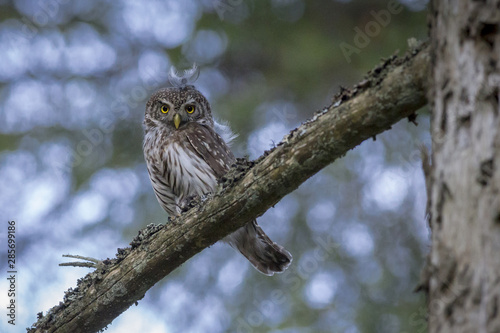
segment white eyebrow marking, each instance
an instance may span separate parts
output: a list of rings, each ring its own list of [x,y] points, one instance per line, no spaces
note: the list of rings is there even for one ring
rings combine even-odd
[[[169,105],[171,107],[173,107],[172,103],[171,103],[167,100],[166,99],[162,99],[160,98],[159,100],[161,103]]]

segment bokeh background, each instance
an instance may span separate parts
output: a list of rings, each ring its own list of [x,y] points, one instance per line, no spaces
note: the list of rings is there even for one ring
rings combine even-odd
[[[150,223],[165,223],[167,216],[158,205],[150,185],[142,153],[142,121],[145,103],[152,92],[168,84],[168,69],[173,65],[182,70],[196,62],[202,70],[195,85],[210,99],[216,118],[227,121],[239,136],[233,146],[236,155],[256,158],[316,111],[327,105],[340,86],[349,86],[357,82],[384,57],[406,49],[408,38],[426,39],[426,0],[343,0],[333,1],[276,0],[134,1],[0,0],[0,236],[0,294],[1,310],[0,332],[21,332],[36,320],[36,314],[58,304],[64,293],[89,269],[58,267],[67,252],[101,258],[114,257],[117,248],[127,246],[138,230]],[[259,221],[270,237],[287,248],[295,258],[287,273],[268,278],[256,272],[243,257],[224,244],[217,244],[194,257],[151,289],[137,306],[133,306],[111,324],[106,332],[425,332],[425,297],[413,292],[429,246],[429,232],[424,214],[426,198],[418,145],[430,143],[428,110],[420,111],[417,127],[404,120],[374,140],[366,141],[343,158],[321,171],[267,212]],[[7,326],[6,236],[8,219],[17,221],[18,314],[16,327]],[[401,9],[396,13],[387,12],[392,7]]]

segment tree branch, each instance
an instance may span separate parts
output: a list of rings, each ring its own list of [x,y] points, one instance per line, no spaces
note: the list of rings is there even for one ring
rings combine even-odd
[[[131,244],[131,248],[120,250],[116,259],[106,260],[93,272],[78,281],[78,287],[67,292],[62,302],[37,321],[29,331],[34,332],[90,332],[102,329],[134,303],[141,299],[152,286],[194,255],[262,214],[311,176],[365,140],[385,131],[401,119],[414,115],[415,111],[426,104],[426,85],[429,62],[428,46],[423,46],[418,50],[413,50],[403,57],[392,56],[369,73],[365,79],[351,90],[343,89],[335,98],[331,106],[315,114],[313,118],[290,132],[277,147],[266,153],[255,162],[239,162],[223,179],[216,193],[203,204],[199,205],[164,226],[149,226],[141,231]]]

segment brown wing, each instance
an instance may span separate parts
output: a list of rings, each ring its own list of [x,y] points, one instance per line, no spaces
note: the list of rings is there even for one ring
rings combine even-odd
[[[213,170],[217,179],[224,175],[235,161],[235,158],[227,145],[219,135],[213,130],[207,127],[197,123],[190,123],[184,132],[189,142],[188,148],[191,149],[204,159],[204,160]]]

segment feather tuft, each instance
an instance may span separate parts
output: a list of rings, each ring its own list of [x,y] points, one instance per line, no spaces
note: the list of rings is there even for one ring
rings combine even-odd
[[[171,84],[175,87],[183,87],[189,84],[193,84],[198,78],[200,73],[198,66],[194,62],[193,65],[190,69],[185,69],[181,75],[174,66],[171,66],[170,71],[168,77]]]
[[[215,130],[221,137],[230,148],[233,142],[238,136],[238,134],[234,133],[230,127],[227,121],[220,120],[218,121],[214,119],[214,126]]]

